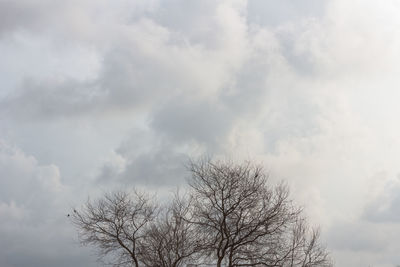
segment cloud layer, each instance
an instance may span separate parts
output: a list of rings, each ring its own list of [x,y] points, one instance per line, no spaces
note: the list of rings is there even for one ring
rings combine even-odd
[[[397,89],[400,65],[399,4],[394,2],[332,0],[328,1],[306,0],[300,2],[260,0],[209,1],[193,2],[183,0],[117,1],[6,1],[0,1],[0,141],[0,234],[0,266],[97,266],[91,253],[77,246],[75,233],[65,216],[70,206],[77,205],[87,197],[114,187],[139,186],[163,193],[184,183],[187,174],[184,165],[188,158],[205,155],[264,163],[273,180],[286,179],[290,185],[296,201],[304,205],[312,221],[321,225],[324,240],[331,249],[337,266],[392,266],[400,264],[398,238],[399,169],[400,131],[397,120],[399,93]]]

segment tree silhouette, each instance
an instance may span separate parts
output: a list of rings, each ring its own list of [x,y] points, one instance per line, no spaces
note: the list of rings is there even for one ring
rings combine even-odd
[[[204,160],[189,163],[191,177],[188,182],[189,186],[186,195],[182,197],[177,194],[170,203],[162,206],[150,199],[146,194],[135,191],[131,193],[121,191],[106,195],[96,201],[88,201],[79,211],[74,209],[70,217],[78,230],[83,244],[98,247],[100,259],[108,258],[110,263],[116,266],[178,267],[187,265],[206,264],[219,267],[223,266],[234,267],[239,266],[292,267],[329,267],[333,265],[325,248],[319,241],[319,230],[309,227],[302,213],[302,209],[295,206],[289,197],[289,188],[283,183],[274,186],[269,183],[268,178],[262,168],[247,162],[241,164],[219,161]]]

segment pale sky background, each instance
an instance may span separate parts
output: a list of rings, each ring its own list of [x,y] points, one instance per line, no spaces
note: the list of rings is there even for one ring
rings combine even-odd
[[[400,264],[400,21],[400,2],[392,0],[231,0],[227,1],[203,0],[0,0],[0,267],[42,267],[99,266],[92,250],[80,246],[74,229],[66,217],[70,208],[113,188],[140,187],[163,194],[184,183],[188,175],[183,166],[187,158],[206,154],[238,160],[251,160],[265,165],[273,181],[283,179],[290,185],[293,199],[304,207],[311,222],[321,227],[323,241],[328,246],[337,267],[385,267]]]

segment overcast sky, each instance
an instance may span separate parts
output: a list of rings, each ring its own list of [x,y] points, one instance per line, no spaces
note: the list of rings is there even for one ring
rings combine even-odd
[[[66,216],[70,208],[113,188],[140,187],[163,194],[184,183],[187,176],[184,165],[188,158],[206,155],[237,160],[250,160],[264,165],[274,181],[287,180],[297,204],[303,205],[311,222],[321,226],[323,241],[327,244],[337,267],[385,267],[400,264],[400,112],[400,2],[393,0],[380,1],[372,0],[200,0],[0,0],[0,267],[99,266],[92,250],[80,247],[75,231]]]

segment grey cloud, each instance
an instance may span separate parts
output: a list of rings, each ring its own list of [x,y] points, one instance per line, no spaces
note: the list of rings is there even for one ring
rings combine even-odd
[[[124,144],[117,150],[128,163],[123,171],[110,164],[104,164],[98,182],[111,181],[113,176],[123,181],[151,181],[160,175],[154,173],[153,166],[158,166],[156,161],[160,161],[160,171],[163,167],[169,173],[166,163],[176,167],[176,161],[181,161],[181,157],[176,154],[176,147],[180,148],[194,146],[203,146],[201,152],[211,154],[225,153],[226,141],[233,130],[237,122],[244,121],[259,123],[261,118],[262,127],[267,131],[265,135],[270,147],[281,138],[283,139],[294,136],[301,137],[313,134],[317,127],[314,115],[318,109],[311,100],[302,94],[302,89],[295,90],[292,83],[283,81],[277,82],[273,77],[284,71],[285,61],[281,61],[278,49],[269,43],[276,41],[270,36],[266,38],[262,36],[249,48],[251,50],[235,71],[231,73],[229,82],[222,83],[218,91],[202,96],[197,96],[195,90],[172,91],[167,93],[163,90],[158,90],[161,86],[174,85],[181,89],[180,82],[172,83],[167,79],[185,81],[184,77],[174,76],[175,72],[167,72],[167,78],[157,66],[150,66],[161,76],[156,78],[161,82],[159,87],[157,82],[152,88],[151,92],[155,94],[154,98],[160,97],[160,101],[152,104],[157,107],[148,115],[150,135],[156,135],[155,139],[139,141],[129,145]],[[125,78],[119,79],[119,75],[131,67],[131,65],[113,72],[109,77],[113,77],[120,82]],[[190,151],[179,151],[185,157],[192,156]],[[142,152],[126,155],[122,152],[130,150]],[[143,62],[144,75],[146,75],[147,58]],[[149,145],[153,148],[148,151],[142,148]],[[173,177],[164,180],[176,181]],[[117,64],[109,64],[110,69]],[[137,136],[132,136],[130,140],[135,140]],[[131,55],[128,51],[122,55]],[[295,116],[295,120],[286,120]],[[257,34],[250,38],[258,38]],[[148,85],[142,88],[150,88]],[[125,60],[126,56],[120,59]],[[153,78],[149,76],[147,80]],[[129,83],[121,82],[126,85]]]
[[[388,231],[384,232],[375,225],[374,224],[358,222],[354,223],[350,222],[344,223],[338,223],[334,226],[330,228],[327,234],[327,239],[330,247],[335,250],[349,250],[358,252],[360,251],[378,253],[383,251],[389,247],[390,241],[385,238],[383,234],[388,234]]]
[[[19,88],[1,100],[1,113],[18,118],[56,118],[60,116],[76,116],[112,110],[137,109],[151,105],[157,105],[166,98],[184,94],[195,94],[202,91],[209,95],[217,92],[233,79],[234,70],[240,67],[242,61],[246,54],[243,49],[246,44],[246,28],[238,8],[232,10],[227,19],[240,29],[239,34],[234,33],[222,16],[227,15],[222,13],[217,16],[215,12],[231,8],[229,3],[221,3],[221,7],[210,0],[206,6],[203,2],[200,6],[210,12],[198,13],[197,4],[185,4],[180,0],[171,6],[162,4],[148,5],[151,7],[140,9],[144,12],[132,16],[137,18],[127,24],[127,21],[118,19],[104,27],[104,32],[95,32],[96,37],[89,43],[71,35],[69,31],[80,31],[72,26],[68,31],[59,30],[57,33],[66,35],[59,38],[61,42],[48,38],[49,45],[55,48],[74,43],[69,41],[70,37],[78,39],[77,44],[94,49],[101,59],[101,67],[94,77],[84,80],[61,74],[55,78],[50,76],[38,78],[22,75]],[[65,20],[67,24],[74,20],[72,15],[59,16],[62,24]],[[185,14],[181,20],[178,16],[165,15],[166,10],[170,11],[175,9],[177,14]],[[210,41],[216,45],[199,45],[198,41]],[[68,14],[76,9],[69,6],[65,9]],[[78,14],[88,12],[83,8],[77,8]],[[92,25],[92,21],[78,21],[79,23]],[[91,14],[87,14],[89,20],[94,19]],[[184,8],[187,12],[179,12],[180,8]],[[207,24],[205,32],[202,26]],[[122,17],[127,16],[124,10]],[[197,35],[192,39],[191,34]],[[98,40],[104,40],[104,44]],[[177,25],[188,28],[181,28]]]
[[[152,130],[142,130],[136,129],[129,137],[115,152],[114,157],[105,163],[101,168],[96,180],[98,185],[109,184],[143,186],[151,188],[164,187],[175,187],[184,183],[187,174],[185,165],[193,154],[183,148],[190,144],[186,143],[180,145],[160,136],[156,135]]]
[[[17,1],[8,0],[0,2],[0,34],[3,34],[7,32],[11,32],[17,29],[31,26],[38,20],[45,15],[45,9],[42,9],[40,3],[29,1]]]
[[[383,190],[379,195],[372,199],[370,199],[368,204],[364,207],[363,214],[363,218],[368,221],[378,223],[400,223],[400,179],[394,181],[388,182]]]
[[[174,147],[166,146],[165,147],[157,148],[146,153],[138,153],[137,155],[129,157],[118,154],[123,159],[124,163],[121,165],[117,165],[112,162],[107,162],[103,165],[95,182],[100,185],[130,185],[140,187],[156,188],[165,187],[174,187],[182,184],[186,177],[186,173],[185,164],[188,162],[189,156],[183,152],[176,152]]]
[[[2,237],[0,241],[0,262],[2,266],[10,267],[17,266],[70,266],[75,262],[84,262],[89,266],[95,266],[89,252],[85,250],[88,256],[82,256],[82,251],[77,248],[77,240],[73,240],[74,232],[66,216],[68,211],[67,196],[67,188],[61,183],[59,169],[53,165],[40,165],[34,157],[27,155],[22,151],[1,141],[0,150],[0,233]]]
[[[138,184],[151,187],[174,186],[183,185],[186,175],[185,164],[188,160],[188,156],[182,153],[174,152],[170,150],[164,150],[162,151],[158,151],[152,154],[144,154],[140,155],[127,165],[122,178],[125,184]]]
[[[104,59],[104,66],[98,79],[83,81],[71,79],[41,80],[27,79],[21,84],[19,89],[1,100],[1,109],[3,114],[14,118],[49,119],[68,116],[74,117],[99,113],[105,113],[111,110],[139,109],[149,103],[156,102],[164,91],[173,91],[174,86],[166,68],[140,56],[140,54],[132,54],[129,50],[124,52],[111,51]],[[157,73],[157,79],[153,76]]]
[[[87,266],[89,267],[102,266],[96,262],[93,252],[86,248],[80,247],[76,238],[72,237],[77,235],[68,222],[64,214],[61,218],[64,221],[54,221],[50,222],[43,220],[39,222],[37,226],[21,225],[17,224],[12,228],[6,228],[2,225],[0,232],[2,238],[0,242],[0,265],[6,267],[46,267],[61,266],[65,267],[72,266]]]
[[[315,17],[322,17],[324,14],[326,6],[328,1],[310,0],[296,1],[284,0],[277,2],[273,0],[249,0],[247,8],[248,16],[247,16],[250,23],[256,23],[261,25],[276,26],[284,25],[285,23],[289,23],[300,20],[304,18]]]
[[[1,190],[0,201],[7,203],[15,202],[19,206],[27,208],[38,208],[44,203],[49,206],[54,205],[52,200],[56,194],[61,194],[64,188],[63,187],[58,167],[53,165],[45,166],[40,166],[37,162],[35,158],[27,156],[19,150],[9,146],[3,142],[0,142],[0,175],[2,178],[0,181],[0,186]]]
[[[91,18],[89,18],[91,14],[90,9],[84,9],[87,5],[89,1],[75,1],[73,0],[68,2],[56,0],[39,0],[35,1],[25,0],[16,1],[8,0],[4,0],[0,2],[0,37],[6,38],[16,32],[31,33],[37,35],[42,35],[63,41],[67,41],[72,37],[84,39],[81,35],[89,34],[90,30]],[[49,32],[52,36],[48,36]]]
[[[207,0],[202,2],[178,0],[167,1],[161,1],[159,8],[155,10],[151,17],[160,24],[176,32],[192,44],[201,45],[212,49],[218,47],[219,29],[218,31],[219,24],[217,20],[217,11],[218,5],[213,1]]]
[[[127,141],[122,143],[116,151],[122,158],[125,163],[116,166],[111,162],[103,166],[98,181],[101,183],[113,181],[118,181],[123,183],[147,185],[151,186],[158,185],[176,185],[181,184],[186,176],[185,165],[191,157],[206,153],[210,155],[222,153],[228,136],[231,132],[236,120],[240,118],[239,114],[242,109],[227,105],[221,100],[198,99],[193,97],[181,96],[166,102],[150,114],[149,130],[137,130],[131,133]],[[196,146],[198,149],[189,149]]]
[[[98,79],[97,83],[102,90],[106,92],[106,100],[111,107],[118,108],[124,108],[145,106],[149,103],[156,103],[166,95],[171,94],[173,95],[176,90],[182,88],[181,82],[175,70],[181,66],[172,67],[169,56],[166,56],[167,62],[159,58],[157,54],[147,54],[141,53],[140,48],[125,43],[125,48],[111,50],[105,57],[103,67]]]
[[[236,110],[234,106],[225,106],[223,100],[214,102],[206,99],[199,99],[181,96],[165,103],[150,114],[150,128],[145,131],[137,130],[131,133],[127,141],[122,143],[116,151],[125,163],[115,165],[111,162],[104,165],[98,178],[98,182],[103,183],[114,181],[121,183],[146,185],[150,186],[159,185],[181,185],[186,176],[185,165],[190,158],[204,153],[210,155],[222,153],[228,136],[231,132],[236,121],[239,117],[240,107]],[[196,146],[198,149],[189,149]]]
[[[400,237],[400,233],[397,225],[387,224],[377,224],[360,220],[355,220],[357,221],[336,222],[334,226],[327,230],[326,235],[327,243],[329,246],[335,259],[335,264],[338,266],[380,266],[384,267],[389,266],[394,266],[400,259],[398,252],[400,247],[397,241]]]
[[[228,72],[230,66],[223,60],[206,58],[216,51],[205,51],[201,48],[189,45],[185,42],[171,43],[176,37],[168,31],[168,29],[149,20],[140,20],[134,25],[129,26],[127,32],[117,36],[117,41],[113,42],[108,50],[102,54],[102,65],[95,78],[84,80],[71,77],[48,77],[37,79],[25,76],[18,89],[1,99],[1,109],[2,113],[15,118],[56,118],[60,116],[75,116],[116,110],[137,109],[157,104],[167,98],[183,92],[189,94],[201,89],[217,91],[219,85],[224,83],[222,78],[208,77],[208,74],[215,75],[213,71]],[[185,73],[186,69],[191,69],[191,73]]]
[[[37,81],[28,79],[23,82],[20,90],[2,99],[2,115],[21,119],[30,118],[55,118],[67,115],[75,115],[90,111],[97,103],[101,102],[101,93],[91,84],[80,83],[73,80],[53,81]]]
[[[206,101],[195,101],[185,100],[181,97],[169,103],[155,112],[151,125],[158,134],[163,134],[177,143],[180,144],[187,142],[194,141],[212,146],[216,146],[225,139],[226,135],[232,126],[235,118],[233,112],[219,102],[213,103]]]

